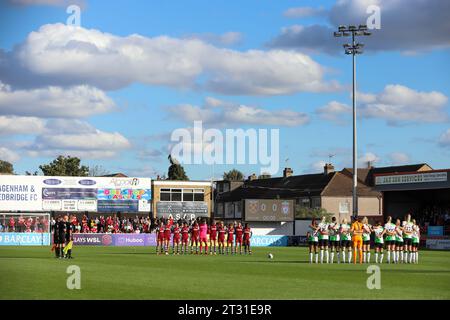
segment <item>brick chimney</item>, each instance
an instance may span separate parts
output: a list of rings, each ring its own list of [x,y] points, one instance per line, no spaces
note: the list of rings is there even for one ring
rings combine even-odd
[[[293,175],[293,170],[290,168],[285,168],[283,171],[283,177],[285,178],[289,177]]]
[[[324,174],[327,175],[335,171],[334,169],[335,169],[333,165],[330,163],[326,163],[324,167]]]
[[[248,181],[252,181],[257,179],[258,178],[256,174],[254,172],[252,175],[248,177]]]

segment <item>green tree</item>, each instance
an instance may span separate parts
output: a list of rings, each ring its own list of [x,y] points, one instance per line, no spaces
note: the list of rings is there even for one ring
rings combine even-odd
[[[14,170],[13,166],[10,162],[2,160],[0,160],[0,173],[13,174],[14,174]]]
[[[60,155],[54,160],[48,164],[39,165],[40,171],[41,169],[45,176],[88,176],[89,170],[88,166],[81,165],[81,160],[77,157],[73,157],[69,156],[65,157]]]
[[[168,170],[168,180],[189,180],[188,176],[186,174],[184,168],[179,164],[174,164],[171,164]]]
[[[231,181],[241,181],[245,178],[244,177],[243,173],[236,169],[233,169],[228,172],[224,172],[223,177],[224,180]]]

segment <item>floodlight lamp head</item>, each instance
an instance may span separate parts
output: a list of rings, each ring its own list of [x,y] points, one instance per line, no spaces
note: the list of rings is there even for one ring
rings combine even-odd
[[[352,25],[351,24],[348,28],[349,31],[356,31],[356,26]]]
[[[344,25],[340,25],[338,28],[338,31],[341,32],[345,31],[346,27]]]

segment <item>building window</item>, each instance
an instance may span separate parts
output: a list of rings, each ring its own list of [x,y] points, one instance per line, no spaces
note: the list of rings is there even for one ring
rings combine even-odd
[[[321,206],[321,204],[320,197],[314,197],[313,196],[312,201],[311,207],[314,208],[320,208]]]
[[[193,189],[183,189],[183,201],[194,201],[194,196]]]
[[[193,201],[202,202],[204,201],[204,189],[183,189],[160,189],[160,201],[164,201],[191,202]]]
[[[194,189],[194,199],[193,201],[199,202],[203,202],[204,200],[204,190],[202,189]]]
[[[171,201],[182,201],[182,189],[172,189],[171,192]]]
[[[172,201],[170,200],[171,198],[171,194],[170,189],[161,189],[160,192],[160,200],[163,201]]]
[[[310,199],[308,198],[298,198],[297,201],[297,205],[300,207],[310,208],[311,207],[310,203]]]
[[[228,183],[224,183],[223,188],[223,192],[228,192],[230,189],[230,184]]]

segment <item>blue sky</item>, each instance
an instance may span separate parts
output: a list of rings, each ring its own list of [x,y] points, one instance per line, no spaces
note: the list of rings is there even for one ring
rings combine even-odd
[[[286,158],[295,173],[318,172],[330,153],[334,155],[332,162],[339,168],[351,165],[351,58],[342,52],[343,39],[328,38],[338,22],[360,24],[370,16],[364,11],[371,3],[379,6],[381,14],[381,30],[374,30],[370,38],[360,40],[366,44],[366,52],[357,58],[357,90],[365,95],[358,100],[359,155],[361,166],[369,159],[377,166],[425,162],[436,168],[450,167],[449,97],[450,31],[444,12],[448,12],[448,5],[443,1],[387,1],[380,0],[312,1],[74,1],[81,5],[81,28],[76,29],[65,27],[67,0],[11,0],[0,2],[0,158],[13,162],[17,173],[37,170],[40,164],[48,162],[59,154],[78,155],[86,165],[100,165],[108,171],[151,177],[167,172],[168,136],[174,129],[193,127],[193,110],[199,111],[207,128],[280,129],[280,175]],[[206,179],[211,177],[213,168],[207,165],[185,165],[190,179]],[[235,166],[247,175],[259,171],[259,165],[215,165],[215,177]],[[204,117],[211,109],[211,98],[219,102],[212,116]]]

